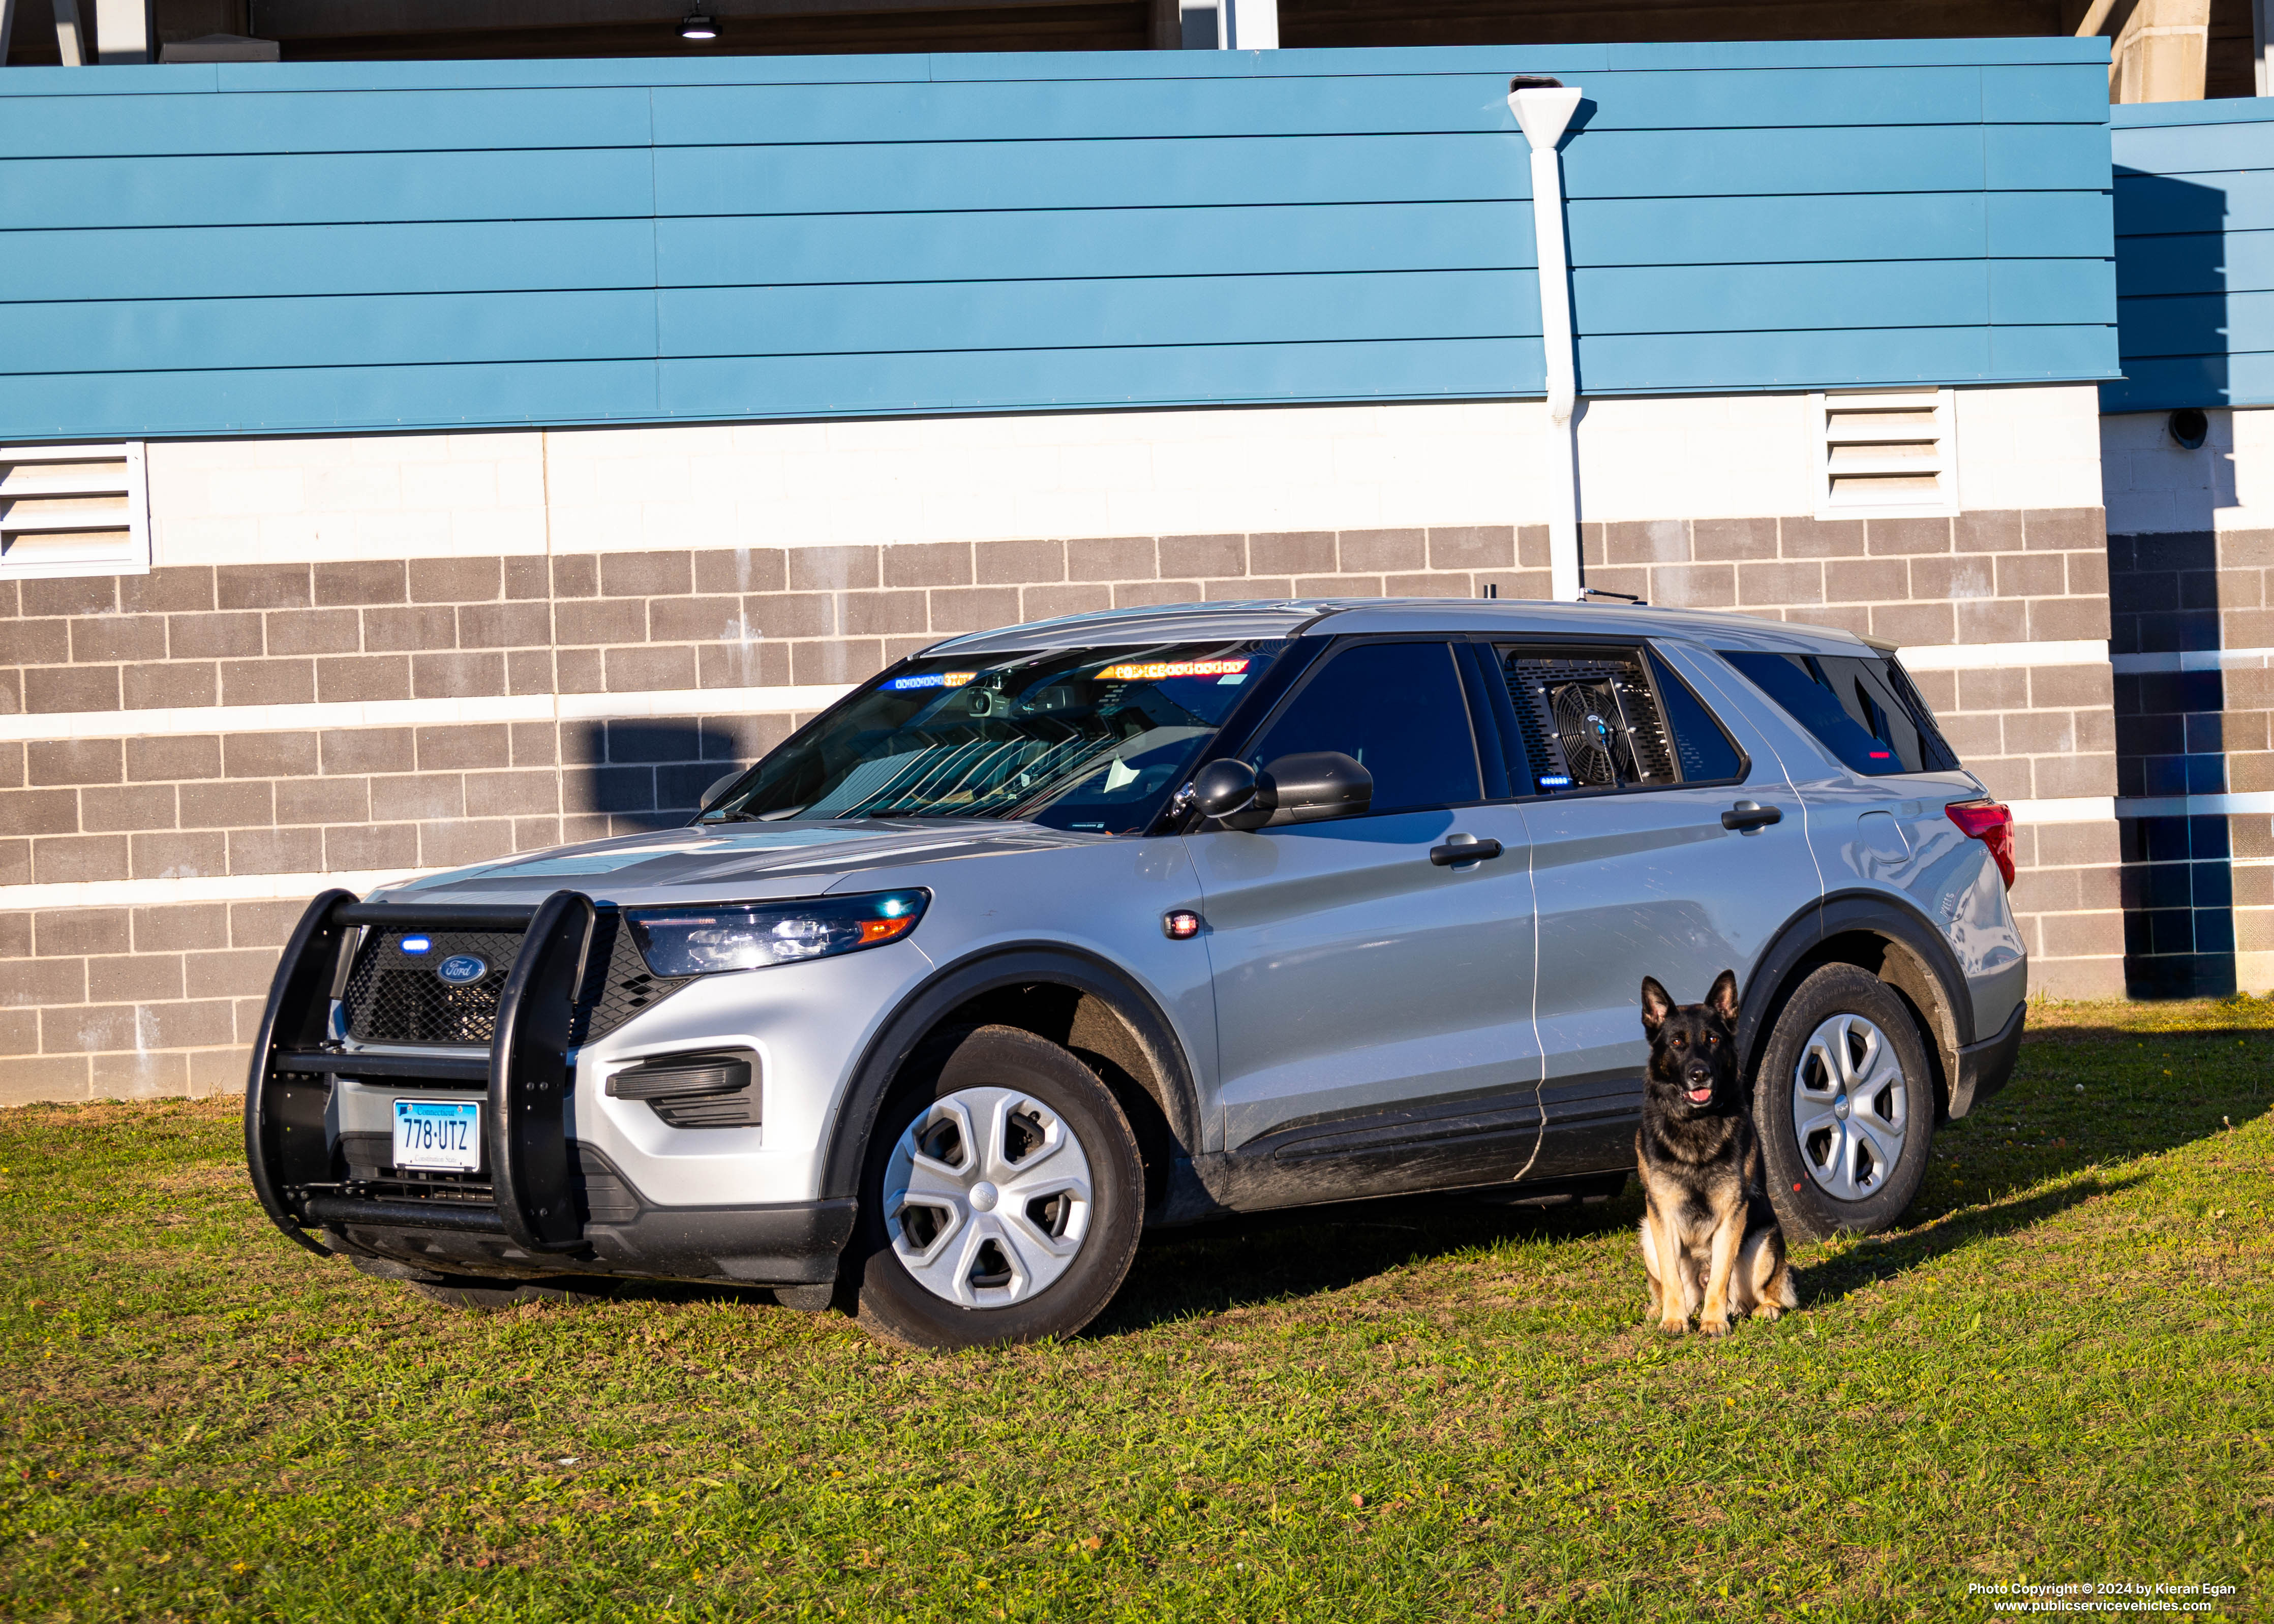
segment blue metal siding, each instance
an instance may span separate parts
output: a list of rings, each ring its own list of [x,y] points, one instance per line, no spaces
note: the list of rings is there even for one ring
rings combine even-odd
[[[1588,93],[1564,154],[1582,389],[1594,395],[2105,378],[2115,372],[2103,41],[1999,41],[1315,51],[11,70],[0,81],[0,440],[1190,404],[1509,397],[1545,388],[1525,147],[1503,101],[1511,72],[1558,72]]]
[[[2122,381],[2103,385],[2103,410],[2114,411],[2274,405],[2274,99],[2217,101],[2114,109],[2115,218]]]

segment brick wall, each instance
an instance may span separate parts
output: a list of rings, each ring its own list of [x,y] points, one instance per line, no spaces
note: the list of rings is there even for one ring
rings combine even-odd
[[[0,743],[0,883],[90,900],[0,912],[0,1101],[236,1088],[275,952],[305,898],[339,874],[355,882],[681,821],[710,783],[784,736],[817,687],[850,682],[943,635],[1067,613],[1215,597],[1546,595],[1545,529],[1467,526],[1369,530],[165,568],[142,578],[0,583],[0,712],[76,736]],[[1590,524],[1585,537],[1591,581],[1650,598],[1842,626],[1917,646],[2059,642],[2107,635],[2097,510],[2029,510],[1920,524],[1776,519]],[[2112,793],[2116,769],[2107,668],[2021,661],[2007,669],[1920,673],[1958,745],[1999,793],[2025,801]],[[2114,825],[2105,821],[2024,828],[2017,894],[2042,989],[2107,991],[2120,959]],[[267,888],[254,898],[102,905],[105,887],[213,881]],[[395,724],[385,708],[403,702],[533,706],[527,718]],[[237,728],[175,711],[218,705],[243,711]]]
[[[2108,547],[2098,508],[1972,512],[1950,519],[1825,521],[1811,518],[1673,521],[1582,528],[1588,583],[1673,605],[1716,608],[1837,627],[1923,651],[1997,644],[1998,662],[1984,669],[1933,669],[1924,653],[1915,677],[1959,754],[1998,797],[2020,803],[2094,801],[2117,793],[2116,731],[2110,665],[2059,652],[2033,660],[2026,645],[2096,643],[2109,637]],[[2036,818],[2024,806],[2015,844],[2018,874],[2012,901],[2030,950],[2032,989],[2058,996],[2110,996],[2122,992],[2119,831],[2104,809]]]

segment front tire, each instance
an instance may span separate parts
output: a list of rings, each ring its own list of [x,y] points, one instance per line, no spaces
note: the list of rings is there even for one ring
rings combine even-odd
[[[1788,1240],[1811,1243],[1841,1233],[1875,1233],[1894,1225],[1915,1197],[1925,1176],[1936,1112],[1936,1096],[1924,1039],[1908,1005],[1892,988],[1856,966],[1837,964],[1822,966],[1803,980],[1776,1021],[1757,1077],[1752,1108],[1768,1178],[1768,1194]]]
[[[966,1034],[933,1072],[893,1096],[872,1131],[861,1188],[859,1241],[848,1263],[857,1281],[857,1321],[873,1335],[906,1346],[939,1350],[1023,1342],[1075,1334],[1103,1310],[1127,1274],[1141,1225],[1145,1185],[1136,1135],[1110,1090],[1067,1049],[1020,1029],[985,1026]]]

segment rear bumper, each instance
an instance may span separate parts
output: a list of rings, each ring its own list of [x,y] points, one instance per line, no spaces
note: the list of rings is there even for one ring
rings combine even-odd
[[[2014,1070],[2025,1026],[2027,1004],[2017,1003],[2001,1032],[1984,1041],[1959,1049],[1957,1070],[1952,1080],[1949,1116],[1954,1119],[1965,1116],[1975,1105],[1998,1093],[2007,1084]]]
[[[590,898],[564,890],[533,908],[422,907],[415,904],[361,904],[345,891],[328,892],[312,902],[282,954],[253,1051],[245,1115],[248,1169],[262,1208],[282,1232],[311,1249],[381,1258],[446,1272],[512,1274],[600,1274],[772,1285],[817,1284],[832,1280],[855,1221],[852,1199],[726,1207],[650,1206],[596,1149],[570,1139],[564,1112],[572,1086],[570,1021],[596,915]],[[523,943],[501,992],[489,1056],[351,1055],[330,1041],[331,996],[342,959],[357,926],[523,929]],[[421,1080],[483,1089],[483,1184],[469,1182],[424,1190],[355,1175],[343,1154],[332,1094],[344,1077]]]

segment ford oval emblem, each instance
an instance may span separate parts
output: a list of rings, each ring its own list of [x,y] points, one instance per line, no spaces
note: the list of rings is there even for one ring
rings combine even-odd
[[[454,955],[441,960],[436,966],[435,973],[438,978],[446,983],[455,986],[469,985],[481,980],[490,968],[483,959],[471,955]]]

